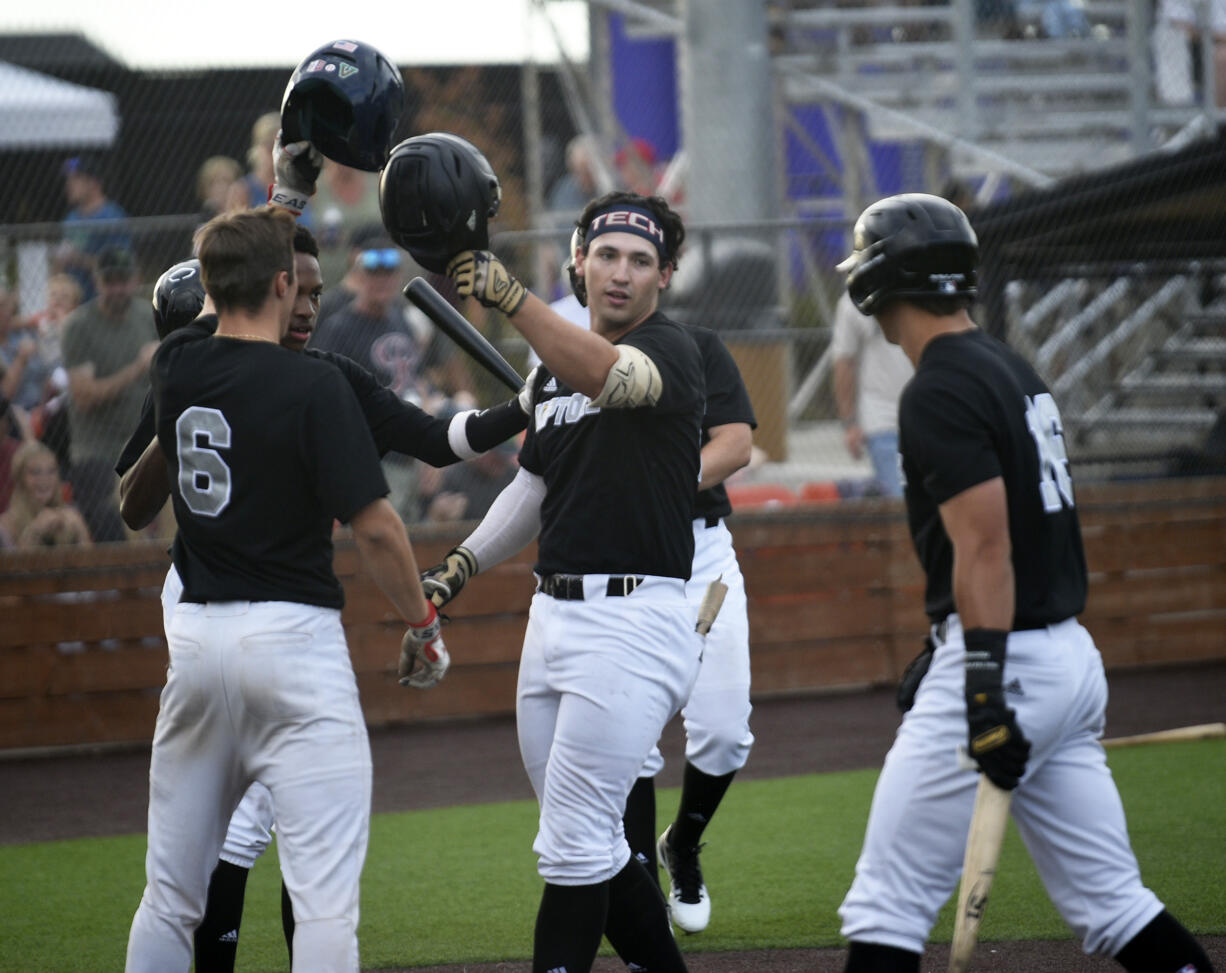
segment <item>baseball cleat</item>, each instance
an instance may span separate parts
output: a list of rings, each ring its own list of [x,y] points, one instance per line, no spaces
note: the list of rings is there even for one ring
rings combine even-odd
[[[688,849],[676,849],[670,842],[671,824],[659,838],[657,848],[659,859],[669,877],[668,909],[671,919],[679,928],[688,933],[697,933],[706,929],[710,919],[711,903],[703,878],[699,860],[701,845]]]

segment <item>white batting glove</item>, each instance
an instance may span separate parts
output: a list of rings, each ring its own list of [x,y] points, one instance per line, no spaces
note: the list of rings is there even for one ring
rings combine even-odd
[[[423,689],[433,688],[443,679],[450,665],[450,659],[441,635],[441,620],[433,604],[428,602],[429,612],[425,620],[409,626],[403,638],[398,668],[398,678],[401,686]]]
[[[278,131],[273,148],[274,185],[270,189],[269,202],[290,211],[295,217],[300,216],[316,190],[316,183],[323,165],[323,157],[309,141],[301,141],[282,146],[282,133]]]
[[[530,418],[533,414],[533,390],[538,372],[540,366],[534,366],[527,376],[524,386],[517,395],[517,399],[520,409]]]

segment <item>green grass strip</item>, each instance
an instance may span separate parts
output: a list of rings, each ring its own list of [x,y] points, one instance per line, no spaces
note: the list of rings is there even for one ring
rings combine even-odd
[[[536,818],[535,803],[517,802],[375,816],[364,877],[360,936],[364,969],[528,958],[541,885],[531,850]],[[839,946],[837,909],[850,881],[860,846],[876,770],[735,783],[708,833],[703,865],[714,906],[712,926],[699,937],[682,939],[686,951]],[[0,847],[0,906],[5,931],[0,940],[0,969],[67,972],[122,968],[129,925],[143,886],[144,836],[129,836]],[[1131,835],[1145,879],[1173,913],[1197,933],[1226,934],[1226,771],[1226,742],[1202,742],[1112,750],[1109,760],[1123,796]],[[1051,905],[1012,825],[980,939],[1062,939],[1070,934]],[[251,873],[239,957],[242,973],[287,970],[279,916],[279,874],[274,856],[265,856]],[[661,827],[676,806],[677,790],[662,790],[658,796]],[[948,941],[952,930],[951,908],[944,908],[932,938]]]

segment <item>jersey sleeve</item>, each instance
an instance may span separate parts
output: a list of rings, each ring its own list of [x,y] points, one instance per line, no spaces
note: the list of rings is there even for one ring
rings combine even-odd
[[[705,398],[705,387],[701,357],[693,338],[678,326],[670,323],[657,323],[640,326],[624,337],[620,343],[635,347],[644,352],[655,364],[661,376],[662,392],[660,400],[654,407],[656,411],[672,413],[691,411],[696,394],[701,399]]]
[[[905,389],[900,404],[899,428],[900,450],[909,462],[908,477],[919,475],[925,490],[938,505],[972,487],[1002,475],[993,432],[993,403],[967,376],[945,371],[934,371],[916,377]]]
[[[733,423],[748,423],[753,429],[758,425],[748,393],[738,368],[731,354],[716,334],[708,331],[704,334],[696,334],[695,340],[702,355],[706,390],[706,409],[703,421],[703,429]]]
[[[343,523],[348,523],[355,514],[389,492],[376,449],[357,398],[345,377],[336,368],[329,368],[314,384],[301,421],[301,450],[307,468],[312,471],[316,492],[323,508]]]
[[[115,467],[115,472],[121,477],[137,462],[156,434],[155,414],[152,389],[146,394],[137,426],[121,451]]]

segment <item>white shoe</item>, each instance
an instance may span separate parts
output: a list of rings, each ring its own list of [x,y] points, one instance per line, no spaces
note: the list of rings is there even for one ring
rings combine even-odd
[[[688,933],[698,933],[706,929],[710,919],[711,903],[703,878],[699,860],[700,845],[691,849],[675,849],[670,842],[671,824],[659,838],[657,848],[659,859],[669,876],[668,908],[672,920],[679,928]]]

